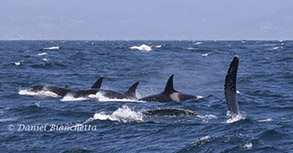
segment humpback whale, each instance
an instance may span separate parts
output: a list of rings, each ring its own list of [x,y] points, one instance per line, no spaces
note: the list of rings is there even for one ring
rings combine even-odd
[[[136,89],[139,83],[139,82],[134,83],[125,93],[120,93],[115,91],[109,90],[105,90],[101,89],[100,90],[103,79],[103,77],[99,78],[91,88],[92,89],[84,90],[75,90],[64,88],[57,87],[53,86],[43,86],[39,85],[33,86],[27,89],[27,91],[33,92],[48,91],[54,93],[59,96],[62,97],[66,96],[67,95],[71,95],[75,98],[82,97],[88,98],[89,96],[90,95],[95,94],[99,92],[105,97],[115,99],[113,98],[120,99],[137,99],[136,96]]]
[[[199,96],[195,96],[182,93],[175,90],[173,86],[173,80],[174,74],[172,74],[169,78],[165,87],[164,91],[162,93],[145,97],[144,97],[138,100],[140,100],[148,102],[167,102],[176,101],[178,102],[187,100],[192,99],[196,99],[200,98]]]
[[[227,107],[228,111],[228,114],[232,117],[239,115],[239,108],[238,103],[236,97],[237,93],[236,92],[236,85],[237,73],[239,61],[239,56],[235,55],[230,64],[227,72],[225,77],[224,86],[224,93]],[[203,116],[199,114],[190,110],[180,109],[174,108],[171,108],[167,109],[153,109],[142,112],[143,115],[194,115],[198,117],[199,117]],[[157,100],[161,98],[161,99],[166,100],[161,97],[167,98],[166,99],[168,100],[170,99],[166,93],[167,97],[163,97],[164,93],[163,91],[163,93],[149,97],[147,100]],[[172,80],[173,75],[170,77]],[[166,86],[167,88],[168,84],[168,82]]]

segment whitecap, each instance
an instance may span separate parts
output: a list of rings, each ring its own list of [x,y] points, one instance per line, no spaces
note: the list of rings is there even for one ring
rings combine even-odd
[[[132,110],[128,107],[126,106],[122,106],[122,108],[119,108],[111,114],[107,114],[103,112],[99,113],[95,113],[92,119],[95,120],[109,120],[113,121],[124,122],[139,121],[143,121],[143,117],[142,113],[138,112],[136,112]]]
[[[45,58],[41,59],[44,61],[48,61],[49,60]]]
[[[163,46],[161,45],[156,45],[155,48],[161,48]]]
[[[32,106],[37,107],[37,108],[40,107],[40,103],[33,103]]]
[[[128,47],[133,50],[136,49],[143,52],[150,52],[152,49],[150,46],[143,44],[140,46],[136,46]]]
[[[201,137],[201,138],[196,140],[191,143],[191,144],[195,144],[208,141],[212,138],[209,136],[203,136],[205,137]]]
[[[21,95],[35,96],[40,97],[59,97],[57,94],[50,91],[43,90],[41,91],[36,92],[30,91],[29,92],[26,88],[25,90],[21,90],[18,92],[20,96]]]
[[[203,56],[205,57],[208,56],[212,54],[210,51],[209,53],[203,54],[200,55]]]
[[[272,122],[274,120],[271,118],[267,118],[269,119],[258,120],[258,122]]]
[[[47,53],[45,52],[43,53],[36,54],[39,56],[47,55]]]
[[[45,50],[59,50],[59,46],[52,46],[54,47],[49,47],[43,49]]]
[[[17,66],[18,66],[22,63],[18,62],[13,63]]]
[[[203,42],[196,42],[195,45],[199,45],[204,43]]]
[[[247,149],[251,149],[253,147],[252,143],[248,143],[243,146],[241,148]]]
[[[276,50],[284,48],[282,47],[284,46],[280,46],[278,47],[273,47],[272,50]]]
[[[200,118],[206,120],[213,119],[217,119],[218,117],[214,115],[210,114],[211,115],[203,115],[197,116]]]

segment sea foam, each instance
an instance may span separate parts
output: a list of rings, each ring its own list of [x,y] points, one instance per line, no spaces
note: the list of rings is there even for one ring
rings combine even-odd
[[[139,121],[143,121],[143,117],[142,113],[138,112],[136,112],[132,110],[128,107],[126,106],[122,106],[122,108],[119,108],[111,114],[107,114],[103,112],[97,113],[95,113],[92,119],[95,120],[108,120],[122,122],[126,122]]]

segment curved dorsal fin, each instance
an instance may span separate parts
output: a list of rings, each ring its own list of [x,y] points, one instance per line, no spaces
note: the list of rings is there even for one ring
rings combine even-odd
[[[96,89],[100,89],[102,82],[104,77],[100,77],[91,88],[94,89],[92,88]]]
[[[140,82],[137,82],[135,83],[124,93],[127,97],[135,99],[137,99],[136,94],[136,89],[139,83]]]
[[[225,78],[224,89],[225,97],[228,110],[231,114],[231,115],[235,115],[239,114],[239,109],[237,100],[236,95],[236,83],[237,73],[239,61],[239,59],[237,55],[235,55],[230,64]]]
[[[173,78],[174,74],[172,74],[169,78],[165,87],[164,92],[170,93],[171,92],[175,92],[175,90],[173,86]]]

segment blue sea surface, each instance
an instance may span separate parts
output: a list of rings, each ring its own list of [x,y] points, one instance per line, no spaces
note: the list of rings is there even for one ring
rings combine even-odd
[[[0,41],[0,148],[0,152],[268,152],[293,152],[293,41]],[[202,96],[203,98],[178,102],[160,103],[156,102],[150,103],[140,101],[108,99],[102,97],[98,99],[92,98],[76,99],[72,97],[52,97],[45,94],[30,96],[25,89],[34,85],[47,85],[61,87],[66,87],[77,90],[89,89],[99,77],[104,76],[102,88],[120,92],[124,92],[136,81],[140,82],[137,91],[137,97],[143,97],[162,92],[168,77],[174,73],[174,86],[176,90],[189,94]],[[227,110],[224,95],[224,78],[230,62],[234,55],[238,55],[240,60],[237,78],[238,99],[241,117],[232,121],[227,115]],[[203,117],[188,115],[144,116],[141,112],[147,110],[160,108],[181,108],[200,113]]]

